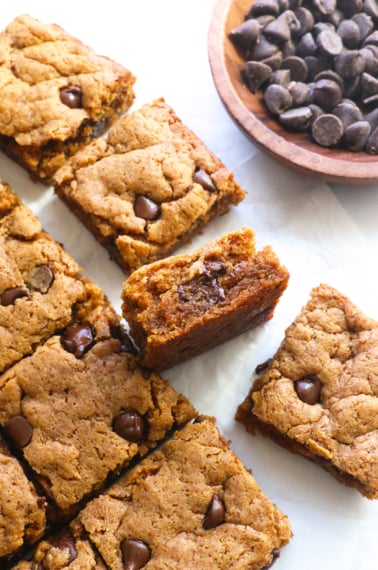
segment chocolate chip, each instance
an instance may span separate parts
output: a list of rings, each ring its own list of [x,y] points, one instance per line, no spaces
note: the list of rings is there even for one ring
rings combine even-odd
[[[66,567],[77,558],[77,553],[75,541],[73,537],[69,531],[64,531],[52,539],[51,543],[53,546],[62,550],[67,550],[68,556],[67,560],[65,562]]]
[[[257,20],[250,18],[235,28],[229,33],[229,37],[234,44],[244,49],[249,50],[256,44],[259,39],[260,33],[261,28]]]
[[[201,185],[207,190],[211,192],[215,192],[218,190],[217,189],[210,175],[204,170],[200,168],[196,169],[194,173],[192,178],[194,182],[199,184]]]
[[[272,554],[272,559],[269,565],[268,566],[264,566],[261,570],[267,570],[271,568],[272,567],[274,563],[280,555],[280,550],[278,549],[273,549]]]
[[[319,48],[320,52],[328,56],[334,57],[339,55],[343,48],[343,43],[341,39],[337,33],[331,30],[324,30],[317,35],[316,43]]]
[[[1,294],[0,299],[0,304],[3,306],[7,306],[13,304],[18,298],[27,297],[29,296],[29,292],[25,289],[22,287],[15,287],[6,290]]]
[[[264,99],[265,103],[269,110],[273,115],[279,115],[283,112],[290,108],[292,104],[292,97],[288,89],[280,85],[276,84],[270,84],[267,88],[264,94]]]
[[[54,273],[50,267],[46,265],[40,265],[35,268],[31,274],[26,280],[26,284],[30,289],[38,291],[42,293],[47,293],[53,282],[54,278]]]
[[[314,102],[324,109],[326,111],[330,111],[337,105],[341,102],[342,98],[342,91],[339,84],[331,79],[321,79],[316,81],[314,87]]]
[[[267,80],[271,77],[272,73],[272,68],[265,63],[258,61],[247,61],[244,65],[242,69],[242,73],[245,80],[249,88],[252,93],[256,93]]]
[[[343,101],[337,105],[332,111],[334,115],[340,118],[343,124],[344,128],[346,128],[353,123],[357,121],[361,121],[363,117],[362,113],[358,106],[354,102],[350,101]]]
[[[255,369],[255,373],[258,374],[262,373],[264,371],[269,367],[272,362],[272,358],[270,358],[268,359],[262,363],[258,364]]]
[[[123,570],[138,570],[144,567],[147,563],[151,557],[151,551],[148,545],[144,541],[136,539],[124,539],[121,543],[121,549],[123,557]]]
[[[250,10],[249,15],[256,17],[261,15],[270,14],[276,16],[278,15],[279,7],[276,0],[255,0]]]
[[[225,506],[223,502],[216,493],[214,494],[208,506],[206,514],[204,519],[203,526],[205,530],[208,530],[215,527],[224,522],[225,514]]]
[[[297,130],[299,131],[306,130],[310,124],[312,117],[312,113],[311,109],[307,106],[300,107],[296,107],[288,110],[284,112],[279,116],[279,120],[281,124],[288,128]]]
[[[313,405],[320,401],[320,396],[321,384],[319,380],[316,376],[311,375],[302,378],[294,382],[294,387],[297,394],[300,399],[304,402],[308,404]]]
[[[134,411],[127,411],[120,414],[114,419],[113,426],[114,431],[121,437],[125,439],[134,443],[140,442],[143,438],[145,430],[145,422],[142,416],[138,412]]]
[[[68,86],[60,89],[60,98],[62,103],[70,108],[82,108],[82,91],[80,86]]]
[[[349,79],[353,78],[357,76],[363,72],[365,67],[365,63],[361,54],[359,50],[349,50],[341,53],[337,58],[335,64],[335,69],[338,74],[345,79]]]
[[[259,42],[254,46],[250,52],[250,59],[261,61],[272,56],[279,51],[279,47],[276,43],[271,42],[263,35],[261,35]]]
[[[294,81],[298,81],[305,82],[307,78],[308,74],[308,70],[307,65],[305,60],[295,55],[287,57],[283,60],[282,64],[282,68],[290,70],[291,78]]]
[[[152,200],[142,195],[138,195],[135,201],[134,206],[134,211],[136,216],[150,221],[156,220],[160,215],[161,210],[160,205],[156,203]]]
[[[64,349],[73,354],[78,358],[79,358],[93,345],[94,341],[94,334],[90,325],[84,324],[78,325],[71,325],[67,327],[64,333],[61,338],[61,342]]]
[[[337,145],[340,141],[344,132],[342,121],[337,117],[329,113],[325,113],[317,118],[312,124],[312,128],[311,132],[313,137],[318,144],[325,147],[329,147]]]
[[[19,448],[23,448],[27,446],[30,442],[32,437],[33,432],[33,428],[26,418],[20,415],[16,415],[9,419],[5,427],[6,431],[8,435],[12,440]]]
[[[137,354],[138,350],[133,340],[123,327],[119,326],[112,326],[110,329],[110,333],[112,338],[117,339],[120,343],[120,352],[127,352],[133,354]]]
[[[359,27],[356,22],[351,19],[347,19],[342,21],[341,21],[337,29],[337,33],[340,37],[344,45],[345,46],[350,49],[353,49],[357,47],[360,41],[360,31]]]
[[[371,127],[367,121],[361,120],[362,121],[357,121],[349,125],[345,128],[344,136],[343,138],[346,148],[354,152],[358,152],[363,150],[367,141],[371,131]]]
[[[269,39],[277,42],[281,42],[288,41],[291,37],[291,19],[295,17],[293,11],[286,11],[280,15],[265,27],[264,33]],[[298,25],[299,28],[299,22]]]

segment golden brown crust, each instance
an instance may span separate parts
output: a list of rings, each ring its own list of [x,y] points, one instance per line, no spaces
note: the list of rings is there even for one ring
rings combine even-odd
[[[378,355],[378,323],[365,315],[345,296],[327,285],[321,285],[312,291],[310,300],[286,332],[285,338],[267,370],[254,384],[249,395],[239,408],[236,417],[251,431],[258,427],[288,447],[319,462],[347,484],[359,489],[361,493],[369,498],[378,498],[378,384],[376,370],[376,363]],[[305,403],[298,393],[296,382],[305,378],[316,379],[320,382],[320,395],[315,403]]]

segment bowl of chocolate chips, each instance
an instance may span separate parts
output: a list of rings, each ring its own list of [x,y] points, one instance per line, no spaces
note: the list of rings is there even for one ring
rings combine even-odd
[[[208,51],[211,70],[216,88],[227,110],[236,123],[252,140],[273,157],[297,170],[334,183],[364,183],[378,181],[378,0],[217,0],[211,20],[208,38]]]

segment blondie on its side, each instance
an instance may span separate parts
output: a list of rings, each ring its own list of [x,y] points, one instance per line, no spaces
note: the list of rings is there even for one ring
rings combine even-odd
[[[330,286],[322,284],[312,291],[310,300],[292,324],[287,329],[284,340],[266,371],[255,381],[249,394],[237,411],[236,418],[244,424],[249,431],[253,432],[257,429],[291,450],[315,461],[331,472],[338,480],[358,490],[365,496],[371,499],[378,498],[378,322],[365,316],[348,298]]]
[[[81,147],[102,133],[123,112],[131,105],[134,99],[133,86],[135,79],[128,69],[108,58],[95,54],[93,50],[55,24],[44,24],[28,15],[20,15],[0,33],[0,93],[0,148],[24,167],[36,178],[48,183],[53,173],[73,154]]]
[[[7,558],[18,553],[26,546],[36,542],[44,533],[46,525],[46,498],[38,494],[34,486],[27,478],[18,460],[11,454],[3,436],[0,431],[0,568],[4,567]]]
[[[61,512],[68,513],[77,508],[81,500],[104,485],[108,476],[119,472],[133,459],[145,454],[162,440],[171,429],[195,417],[196,413],[187,399],[176,393],[168,383],[156,374],[149,374],[137,366],[134,355],[130,352],[112,307],[97,307],[81,321],[77,321],[50,338],[30,356],[26,357],[0,376],[0,422],[14,446],[18,448],[42,487]]]
[[[188,240],[213,218],[225,212],[244,198],[245,193],[234,180],[233,175],[193,132],[184,125],[174,111],[160,99],[120,118],[109,131],[107,141],[100,138],[78,153],[57,172],[54,178],[55,190],[120,265],[126,273],[144,264],[169,255]]]
[[[139,357],[143,365],[154,370],[164,370],[222,343],[271,318],[275,307],[288,282],[289,275],[269,246],[255,252],[254,233],[248,228],[242,228],[205,245],[193,253],[172,256],[140,268],[131,274],[124,284],[122,295],[123,303],[122,307],[123,313],[130,326],[131,333],[140,350]]]
[[[213,419],[202,417],[199,422],[192,423],[180,430],[159,450],[153,452],[102,495],[90,502],[79,514],[79,519],[110,570],[121,570],[128,568],[163,570],[201,570],[205,568],[216,570],[261,570],[268,567],[291,537],[290,527],[286,516],[264,495],[251,474],[232,451],[216,427]]]

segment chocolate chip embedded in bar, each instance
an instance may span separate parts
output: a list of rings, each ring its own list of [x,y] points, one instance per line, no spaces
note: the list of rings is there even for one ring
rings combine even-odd
[[[9,24],[0,34],[0,49],[2,56],[0,67],[1,110],[0,117],[0,148],[24,167],[36,178],[49,183],[54,172],[79,148],[101,134],[132,104],[134,97],[133,86],[135,78],[126,68],[106,57],[95,54],[93,50],[55,24],[45,24],[27,15],[21,15]],[[12,112],[16,104],[18,113]]]
[[[214,218],[228,211],[232,205],[237,205],[246,195],[235,181],[233,175],[193,132],[186,127],[167,104],[161,99],[124,116],[110,129],[107,140],[98,140],[79,152],[56,173],[54,185],[56,193],[92,232],[100,243],[107,248],[113,259],[128,273],[142,265],[169,255],[197,233]]]
[[[240,570],[268,568],[291,536],[288,519],[269,500],[258,486],[252,475],[230,449],[211,418],[201,417],[199,422],[189,424],[176,432],[160,449],[150,454],[99,497],[89,502],[77,517],[83,526],[89,539],[95,546],[109,568],[141,569],[145,567],[158,568],[236,568]]]

